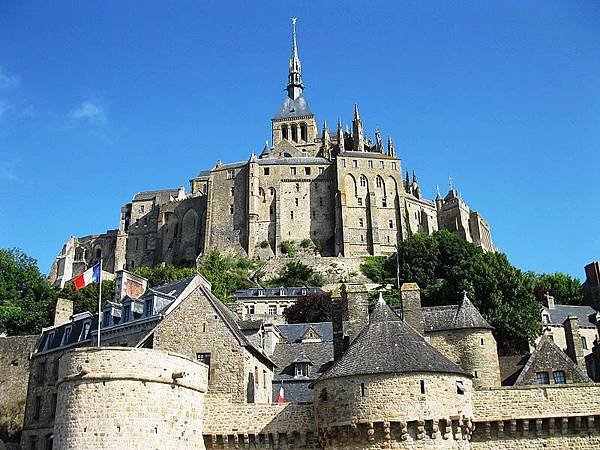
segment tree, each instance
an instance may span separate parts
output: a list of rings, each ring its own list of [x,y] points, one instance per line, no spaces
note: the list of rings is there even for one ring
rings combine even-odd
[[[40,272],[36,261],[19,249],[0,249],[0,332],[5,332],[12,335],[35,334],[40,332],[41,328],[50,325],[52,321],[52,314],[56,299],[56,293],[47,280]]]
[[[578,305],[582,305],[585,303],[583,297],[581,281],[567,274],[558,272],[551,274],[545,274],[535,275],[535,283],[534,292],[539,302],[543,301],[546,291],[555,298],[555,303],[559,304]]]
[[[232,296],[237,289],[245,289],[254,285],[249,279],[249,275],[255,270],[260,263],[246,258],[232,258],[221,255],[217,250],[213,250],[203,259],[199,267],[199,272],[212,284],[212,293],[225,303],[231,303],[236,299]]]
[[[279,272],[279,276],[268,282],[269,286],[321,286],[324,284],[324,280],[322,276],[311,268],[300,261],[291,261]]]
[[[76,290],[73,283],[67,283],[58,293],[58,297],[68,299],[73,301],[73,309],[74,313],[79,313],[87,311],[95,314],[98,310],[99,285],[95,283],[90,284],[81,290]],[[102,305],[107,301],[111,301],[114,299],[115,289],[115,284],[114,280],[102,280]]]
[[[288,323],[307,323],[331,321],[331,297],[327,294],[309,294],[309,295],[298,297],[296,303],[289,307],[284,312],[284,316]]]
[[[197,270],[192,268],[180,268],[170,265],[163,264],[153,267],[141,267],[135,270],[135,274],[147,279],[149,287],[154,287],[163,285],[186,278],[191,277],[197,274]]]

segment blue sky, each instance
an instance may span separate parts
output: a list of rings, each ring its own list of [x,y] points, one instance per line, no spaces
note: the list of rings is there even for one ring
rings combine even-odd
[[[468,203],[491,222],[495,244],[520,268],[542,272],[563,271],[583,278],[583,265],[600,257],[600,1],[557,1],[447,2],[165,2],[101,1],[14,2],[0,0],[0,247],[20,247],[38,260],[45,273],[69,235],[87,235],[118,227],[119,210],[137,191],[184,186],[199,170],[212,167],[218,159],[233,161],[246,159],[252,151],[260,151],[270,133],[270,120],[284,99],[290,43],[289,18],[297,15],[299,47],[307,98],[318,121],[351,123],[353,103],[358,103],[369,135],[378,126],[384,137],[391,133],[404,166],[416,171],[425,194],[432,198],[437,184],[446,191],[449,176]]]

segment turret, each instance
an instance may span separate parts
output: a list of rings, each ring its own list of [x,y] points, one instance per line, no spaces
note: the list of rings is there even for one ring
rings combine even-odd
[[[378,153],[384,153],[384,150],[381,135],[381,134],[378,128],[375,132],[376,144],[375,148]]]
[[[322,136],[321,141],[322,139],[322,153],[323,157],[328,158],[330,158],[331,154],[331,140],[328,129],[327,123],[325,120],[323,124]]]
[[[387,147],[387,155],[395,157],[396,155],[395,148],[393,143],[392,141],[392,137],[390,136],[388,136]]]
[[[353,151],[364,151],[364,131],[362,121],[360,117],[359,112],[358,106],[359,105],[355,104],[354,112],[353,125],[353,138],[354,146]]]

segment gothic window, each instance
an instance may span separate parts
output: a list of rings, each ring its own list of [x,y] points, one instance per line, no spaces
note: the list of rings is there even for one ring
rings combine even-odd
[[[290,128],[291,128],[291,137],[293,142],[298,142],[297,124],[292,124]]]
[[[381,177],[377,176],[376,181],[376,187],[378,188],[382,188],[383,186],[383,179]]]
[[[363,242],[364,240],[364,235],[361,234],[360,237],[360,241]]]
[[[587,340],[586,337],[581,336],[581,340],[582,348],[585,350],[589,349],[588,348]]]
[[[102,251],[99,247],[96,251],[96,252],[95,256],[96,260],[100,260],[102,256]]]
[[[283,125],[282,128],[282,139],[289,139],[289,136],[288,129],[287,125]],[[269,173],[265,173],[266,175]]]
[[[53,393],[51,399],[51,417],[54,418],[56,414],[57,397],[57,393]]]
[[[549,373],[547,372],[537,372],[536,375],[537,380],[538,384],[543,385],[545,385],[550,384],[549,379]]]
[[[80,261],[84,259],[84,252],[83,248],[77,248],[75,252],[75,259],[78,261]]]
[[[367,178],[363,175],[361,175],[360,178],[360,186],[362,187],[366,187],[367,185]]]
[[[553,376],[555,384],[566,384],[566,381],[565,372],[561,370],[558,370],[553,372]]]
[[[303,124],[300,124],[300,127],[301,141],[306,142],[307,140],[307,127],[305,123],[301,123]]]
[[[260,381],[259,379],[259,375],[258,368],[259,367],[255,366],[254,371],[254,377],[255,383],[258,387]]]
[[[208,188],[208,184],[204,183],[206,184],[203,184],[202,189],[204,194],[207,194]]]

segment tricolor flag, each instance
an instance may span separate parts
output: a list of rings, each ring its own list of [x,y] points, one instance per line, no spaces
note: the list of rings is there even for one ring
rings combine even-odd
[[[91,283],[100,283],[100,272],[101,274],[100,261],[80,275],[74,278],[73,280],[76,290],[79,290]]]
[[[285,403],[285,399],[284,392],[283,383],[281,383],[279,394],[276,399],[277,403],[281,403],[279,404]]]

